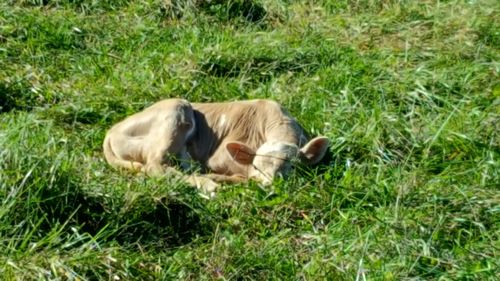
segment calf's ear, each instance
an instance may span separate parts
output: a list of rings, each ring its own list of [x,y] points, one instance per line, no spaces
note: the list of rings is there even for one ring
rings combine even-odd
[[[226,144],[226,148],[231,157],[237,162],[244,165],[248,165],[252,163],[255,155],[255,151],[243,143],[239,142],[230,142]]]
[[[301,160],[308,164],[312,165],[318,163],[325,155],[329,145],[329,141],[327,137],[320,136],[313,139],[303,146],[300,150],[300,156]]]

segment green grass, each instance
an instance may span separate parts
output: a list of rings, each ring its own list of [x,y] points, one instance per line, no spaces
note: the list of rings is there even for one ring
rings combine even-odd
[[[495,0],[462,1],[346,0],[333,1],[203,0],[174,1],[148,0],[126,1],[10,0],[0,2],[0,280],[366,280],[495,280],[499,279],[500,191],[500,154],[499,5]],[[200,102],[272,97],[281,103],[313,134],[324,134],[331,139],[331,155],[316,169],[299,169],[287,180],[263,189],[254,183],[225,186],[213,200],[207,200],[193,189],[170,178],[153,179],[112,169],[104,162],[101,147],[105,132],[112,124],[156,101],[173,96]]]

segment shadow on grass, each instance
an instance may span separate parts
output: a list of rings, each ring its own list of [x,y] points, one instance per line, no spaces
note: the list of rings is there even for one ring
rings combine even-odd
[[[210,57],[200,65],[200,70],[210,76],[222,78],[233,78],[238,77],[244,74],[251,78],[254,82],[266,82],[275,77],[287,72],[298,73],[311,73],[316,71],[320,64],[311,59],[316,54],[299,54],[291,59],[285,59],[283,58],[264,55],[246,58],[239,58],[228,56],[224,56]]]
[[[27,82],[21,81],[16,83],[8,84],[4,82],[0,82],[0,113],[9,112],[15,110],[29,111],[33,108],[33,104],[35,104],[37,95],[32,91],[31,92],[30,87]]]
[[[236,22],[240,21],[252,23],[257,23],[264,20],[267,14],[266,9],[258,2],[251,0],[174,0],[170,1],[166,1],[161,4],[159,9],[163,17],[168,18],[181,18],[184,14],[189,13],[199,14],[202,13],[213,16],[222,22]]]
[[[264,7],[259,3],[255,1],[249,0],[218,0],[214,1],[200,1],[202,4],[199,6],[207,13],[215,16],[223,21],[227,21],[240,18],[246,21],[254,23],[258,22],[264,19],[267,13]]]
[[[45,108],[50,105],[58,103],[59,99],[58,95],[35,87],[26,79],[22,78],[16,78],[14,73],[11,76],[11,81],[0,81],[0,113],[7,113],[13,111],[22,111],[29,112],[36,108]]]
[[[189,206],[182,202],[177,200],[170,200],[169,202],[155,203],[150,210],[145,210],[141,211],[137,214],[135,211],[125,212],[119,220],[122,221],[124,226],[114,239],[125,244],[139,242],[147,244],[165,244],[169,246],[176,246],[185,244],[191,242],[195,237],[205,235],[211,233],[209,224],[202,221],[200,215]]]
[[[54,120],[57,124],[63,126],[79,124],[89,125],[98,124],[105,124],[110,126],[115,123],[127,113],[127,108],[122,103],[110,101],[98,101],[94,103],[85,103],[66,106],[53,107],[47,110],[42,113],[45,118]]]
[[[119,9],[125,7],[129,5],[131,1],[129,0],[104,0],[98,1],[76,0],[25,0],[20,2],[21,4],[28,7],[31,6],[43,6],[47,8],[56,8],[60,6],[68,6],[73,8],[79,11],[111,11]]]
[[[171,198],[156,199],[146,192],[142,194],[134,202],[125,202],[122,194],[97,195],[86,192],[75,177],[76,171],[60,173],[51,184],[37,187],[35,195],[25,192],[28,197],[20,201],[10,220],[14,225],[24,221],[29,221],[28,225],[36,225],[37,220],[42,222],[36,229],[38,237],[44,237],[60,226],[65,224],[63,232],[71,232],[73,228],[77,228],[80,233],[87,233],[102,241],[115,241],[123,245],[167,245],[171,247],[179,246],[191,242],[195,237],[205,235],[211,228],[209,216],[201,217],[198,207],[203,205],[198,195],[184,194],[175,195]],[[191,190],[186,188],[187,193]]]

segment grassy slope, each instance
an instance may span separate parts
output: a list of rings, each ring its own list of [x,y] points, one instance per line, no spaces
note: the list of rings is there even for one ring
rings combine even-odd
[[[452,1],[320,1],[316,4],[283,1],[213,1],[210,5],[203,1],[140,1],[6,1],[0,4],[0,274],[2,280],[55,279],[129,280],[134,279],[259,279],[351,280],[364,277],[375,280],[428,279],[494,279],[498,276],[499,222],[499,94],[499,5],[495,0]],[[332,141],[332,156],[319,170],[299,170],[288,182],[278,182],[266,190],[253,183],[227,187],[213,200],[205,200],[191,189],[170,179],[151,179],[116,171],[104,163],[100,146],[107,127],[159,99],[179,96],[194,101],[213,101],[270,97],[282,103],[311,133],[328,135]]]

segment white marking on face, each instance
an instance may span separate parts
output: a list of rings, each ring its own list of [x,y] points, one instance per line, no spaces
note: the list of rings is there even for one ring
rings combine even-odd
[[[279,175],[285,176],[291,168],[291,164],[290,161],[298,155],[299,148],[295,144],[278,142],[266,142],[257,151],[253,163],[254,173],[253,171],[253,176],[265,184],[269,184],[272,182],[273,178]]]
[[[227,120],[226,121],[226,116],[227,115],[223,114],[220,116],[219,123],[219,127],[223,127],[225,124]]]
[[[259,155],[263,155],[282,154],[288,159],[290,159],[296,156],[298,152],[298,146],[294,144],[290,143],[276,142],[266,142],[257,150],[257,154]]]

